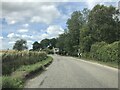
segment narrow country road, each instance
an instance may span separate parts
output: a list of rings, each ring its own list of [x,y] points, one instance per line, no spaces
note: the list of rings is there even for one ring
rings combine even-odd
[[[48,67],[46,71],[45,71],[41,74],[36,77],[31,79],[26,82],[25,88],[118,88],[118,70],[116,69],[105,66],[104,66],[97,64],[92,63],[87,61],[85,61],[71,57],[60,56],[58,55],[53,55],[54,60],[52,64]]]

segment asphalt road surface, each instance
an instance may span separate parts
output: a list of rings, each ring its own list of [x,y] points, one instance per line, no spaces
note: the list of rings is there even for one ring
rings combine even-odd
[[[46,71],[43,72],[39,75],[31,79],[26,82],[25,88],[118,88],[118,70],[113,68],[101,65],[94,63],[93,63],[79,59],[74,58],[72,57],[68,57],[56,55],[53,55],[54,60],[52,64],[48,67],[47,66]]]

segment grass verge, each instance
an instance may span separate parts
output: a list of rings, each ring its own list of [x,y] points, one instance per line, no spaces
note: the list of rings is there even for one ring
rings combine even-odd
[[[115,68],[118,68],[118,64],[113,62],[105,62],[96,60],[85,58],[80,58],[78,57],[76,58],[88,61],[95,63],[96,63],[108,66]]]
[[[23,89],[25,80],[29,77],[27,76],[30,76],[34,74],[40,70],[44,69],[42,68],[50,64],[52,61],[53,60],[52,57],[48,56],[49,57],[45,60],[43,60],[35,64],[29,65],[25,65],[19,68],[14,72],[10,75],[12,76],[3,76],[2,79],[2,87],[3,89],[2,90],[6,89],[7,88],[12,88],[16,90],[19,89],[20,90],[21,89],[22,90]]]

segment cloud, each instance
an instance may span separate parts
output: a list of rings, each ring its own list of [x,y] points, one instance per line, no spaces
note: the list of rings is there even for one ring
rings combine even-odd
[[[72,2],[74,1],[72,0],[24,0],[26,1],[20,0],[13,0],[10,2],[69,2],[67,1]],[[2,0],[2,2],[9,2],[9,0]],[[81,0],[74,0],[75,2],[78,1],[76,2],[81,1],[83,0]]]
[[[42,30],[42,32],[41,33],[36,31],[36,32],[32,34],[32,40],[37,41],[41,41],[43,39],[48,38],[49,39],[58,37],[60,33],[61,34],[64,33],[64,30],[61,26],[57,25],[51,25],[46,28],[47,29]]]
[[[42,5],[40,9],[39,7],[39,9],[41,13],[40,13],[38,17],[37,15],[32,17],[31,20],[31,22],[42,22],[48,24],[50,24],[52,21],[60,16],[60,13],[54,5],[47,5],[49,6],[44,5],[43,6]]]
[[[46,29],[42,29],[42,32],[40,32],[36,30],[29,31],[32,32],[30,33],[28,33],[28,32],[24,34],[24,33],[13,32],[8,34],[6,38],[4,38],[3,43],[3,47],[1,47],[1,49],[5,49],[10,48],[11,50],[15,42],[16,41],[20,39],[24,39],[27,40],[27,44],[30,50],[31,47],[32,49],[32,43],[35,41],[41,41],[42,39],[49,38],[49,39],[58,37],[58,35],[64,33],[64,30],[61,26],[57,25],[52,25],[48,26]],[[20,32],[28,31],[25,29],[26,30],[23,29],[19,29]],[[34,31],[36,33],[33,33]],[[33,34],[31,35],[30,36],[31,33]],[[3,38],[2,36],[1,38]]]
[[[19,29],[18,32],[20,33],[24,33],[28,32],[28,29]]]
[[[0,48],[0,49],[4,49],[9,48],[11,49],[16,41],[20,39],[25,39],[27,42],[29,48],[33,47],[32,46],[33,41],[34,42],[33,38],[34,39],[32,35],[22,34],[10,33],[6,36],[8,37],[4,39],[3,43],[3,47]]]
[[[25,23],[27,24],[23,24],[23,27],[27,28],[28,26],[29,28],[29,24]]]
[[[12,42],[14,41],[12,41],[7,38],[3,37],[3,40],[0,40],[0,44],[1,42],[0,46],[0,50],[2,50],[10,48],[12,49],[14,43]]]
[[[21,35],[22,38],[28,40],[29,39],[33,39],[33,36],[31,35]]]
[[[8,24],[15,24],[17,22],[13,20],[12,19],[9,23],[8,21]]]
[[[57,25],[51,25],[46,28],[47,29],[42,30],[42,32],[41,33],[36,31],[36,32],[33,33],[33,40],[36,41],[41,41],[43,39],[48,38],[49,39],[58,37],[60,33],[61,34],[64,33],[64,30],[61,26]]]
[[[15,44],[15,41],[9,41],[11,42],[7,42],[10,44]]]
[[[28,48],[31,49],[32,49],[32,44],[35,42],[31,40],[28,40],[27,43]]]
[[[27,43],[33,43],[35,41],[29,40],[28,39]]]
[[[57,25],[51,25],[53,26],[49,26],[46,31],[47,31],[47,33],[48,35],[53,37],[54,36],[55,37],[59,35],[60,34],[64,33],[64,29],[61,27]]]
[[[45,29],[43,34],[42,32],[42,34],[37,36],[36,38],[39,40],[41,40],[47,38],[49,39],[58,37],[60,33],[61,34],[64,33],[64,30],[61,26],[57,25],[53,25],[49,26],[46,30]]]
[[[4,39],[2,38],[4,37],[0,36],[0,40]]]
[[[0,41],[1,45],[0,43],[0,49],[2,49],[2,42],[3,38],[4,37],[0,36]]]
[[[16,39],[20,37],[20,35],[19,34],[11,33],[6,36],[11,39]]]
[[[116,2],[116,8],[118,4],[118,1],[120,0],[88,0],[84,1],[87,3],[89,9],[92,9],[95,5],[100,4],[104,4],[104,5],[108,2]]]
[[[11,33],[7,35],[7,39],[8,38],[11,40],[24,39],[26,40],[33,39],[33,36],[32,35],[22,34]]]
[[[88,8],[91,9],[93,8],[95,4],[96,4],[94,0],[87,0]]]
[[[53,22],[54,20],[60,16],[60,13],[56,7],[56,5],[52,3],[41,3],[43,2],[35,3],[36,2],[31,3],[29,2],[30,3],[15,2],[17,3],[13,2],[3,2],[2,5],[2,15],[4,19],[5,17],[9,25],[10,24],[14,24],[18,22],[25,22],[25,21],[29,22],[33,22],[42,23],[49,24]]]

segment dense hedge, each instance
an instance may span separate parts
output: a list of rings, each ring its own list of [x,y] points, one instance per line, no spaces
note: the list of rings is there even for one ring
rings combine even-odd
[[[2,74],[4,75],[9,74],[14,71],[19,67],[23,65],[26,65],[33,64],[42,60],[45,60],[47,57],[48,56],[44,53],[37,52],[27,51],[20,51],[22,52],[16,51],[12,51],[14,52],[8,52],[4,54],[2,54]]]
[[[113,62],[118,63],[119,59],[118,61],[119,57],[118,59],[118,51],[119,47],[118,46],[120,43],[120,41],[118,41],[111,44],[108,44],[104,42],[100,42],[96,43],[91,46],[91,50],[90,53],[91,51],[91,56],[93,59],[105,62]]]

